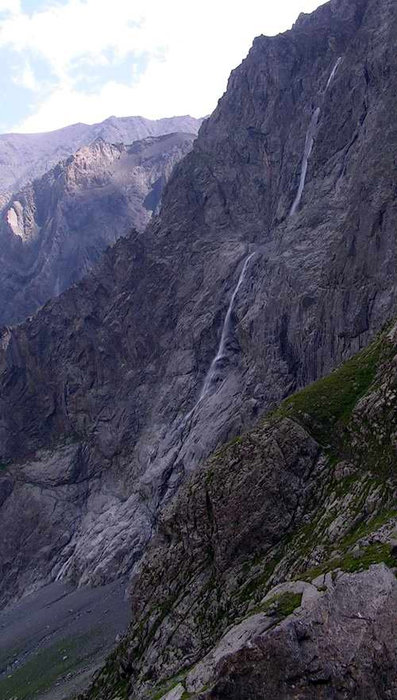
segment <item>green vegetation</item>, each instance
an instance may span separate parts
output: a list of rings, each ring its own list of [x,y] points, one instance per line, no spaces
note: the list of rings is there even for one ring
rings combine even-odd
[[[366,570],[373,564],[383,563],[392,568],[397,565],[397,560],[391,553],[391,546],[387,543],[374,543],[366,546],[356,552],[344,552],[341,556],[326,561],[317,567],[306,570],[302,575],[297,576],[297,579],[301,579],[310,581],[320,575],[336,569],[351,573]]]
[[[263,566],[256,576],[252,577],[248,582],[241,587],[238,596],[239,602],[249,601],[252,598],[256,591],[264,589],[274,570],[279,560],[274,558]],[[250,569],[249,563],[245,561],[244,569],[247,574]]]
[[[292,417],[299,420],[302,425],[307,428],[318,442],[325,447],[336,447],[339,443],[340,428],[346,425],[357,402],[368,390],[375,380],[376,372],[385,348],[384,338],[381,336],[368,347],[349,360],[325,378],[319,380],[285,400],[277,410],[271,414],[272,418]]]
[[[332,506],[327,506],[327,498],[322,501],[324,507],[317,510],[315,519],[310,523],[306,524],[299,529],[291,541],[289,548],[290,569],[294,569],[294,578],[308,580],[335,568],[345,568],[348,564],[351,555],[355,561],[357,557],[349,554],[358,541],[369,536],[397,516],[397,510],[390,508],[393,501],[393,495],[385,485],[370,476],[362,475],[352,480],[349,476],[346,480],[350,488],[350,498],[347,505],[342,499],[345,495],[345,488],[341,487],[340,491],[334,489],[332,483],[328,493],[328,502],[332,501]],[[327,530],[333,521],[339,516],[342,511],[345,515],[345,523],[338,542],[328,539]],[[324,549],[324,562],[313,568],[307,569],[305,563],[320,542]],[[374,516],[366,515],[366,502],[371,499],[376,491],[379,495],[379,509]],[[381,551],[375,550],[381,557],[369,563],[381,561],[391,564],[392,560],[387,549]],[[336,548],[341,553],[336,557],[332,557],[331,552]]]
[[[162,685],[160,689],[155,692],[151,697],[151,700],[160,700],[165,694],[169,692],[179,684],[177,682],[173,682],[171,685],[169,684]]]
[[[184,679],[185,679],[189,669],[186,670],[171,677],[166,680],[159,686],[154,690],[152,695],[150,696],[150,700],[160,700],[164,695],[168,693],[179,684],[181,683],[183,684]],[[186,690],[181,699],[184,697],[190,697],[190,695],[185,693],[187,692]]]
[[[88,646],[86,637],[65,639],[51,647],[43,649],[33,656],[24,664],[14,670],[10,670],[8,674],[0,680],[0,696],[6,700],[13,698],[20,700],[30,700],[37,694],[42,693],[50,688],[55,682],[59,678],[82,667],[87,656],[81,652]],[[90,658],[93,654],[92,648],[89,654]]]
[[[214,457],[219,457],[223,456],[228,449],[232,446],[240,443],[243,442],[243,435],[238,435],[226,443],[214,453]]]
[[[272,612],[279,619],[283,619],[292,613],[297,608],[301,605],[302,595],[301,593],[286,592],[281,594],[273,596],[262,605],[258,610],[259,611],[266,613]]]
[[[124,639],[117,648],[109,655],[101,673],[91,688],[90,697],[95,698],[101,697],[101,691],[109,682],[111,684],[114,695],[113,700],[128,700],[128,680],[122,672],[120,674],[120,666],[121,668],[120,657],[124,656],[126,648],[126,642]]]
[[[379,529],[383,525],[390,521],[392,518],[397,517],[397,510],[388,510],[382,509],[379,513],[367,521],[363,522],[343,539],[339,546],[344,550],[355,544],[358,540],[367,536]]]
[[[397,563],[395,558],[391,554],[390,545],[385,543],[375,543],[367,546],[356,554],[350,553],[347,554],[338,561],[337,567],[347,572],[354,572],[368,569],[371,564],[384,563],[390,567],[394,567]]]

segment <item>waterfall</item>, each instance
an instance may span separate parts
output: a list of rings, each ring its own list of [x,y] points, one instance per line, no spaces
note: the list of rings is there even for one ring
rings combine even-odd
[[[315,135],[320,114],[320,109],[318,106],[313,112],[306,135],[304,151],[302,162],[299,186],[296,196],[290,211],[290,216],[294,215],[300,203],[302,197],[307,173],[308,163],[312,150]]]
[[[226,342],[231,330],[231,319],[234,306],[239,290],[243,281],[250,261],[255,254],[255,251],[246,257],[235,288],[232,295],[227,311],[223,325],[220,341],[216,355],[213,360],[207,373],[199,398],[199,402],[205,397],[209,390],[215,375],[218,363],[226,357]]]
[[[196,409],[209,392],[220,362],[227,357],[227,350],[226,346],[228,337],[231,331],[231,322],[234,305],[240,288],[244,280],[249,263],[255,253],[255,251],[246,257],[236,285],[231,298],[229,304],[223,325],[221,336],[216,355],[212,361],[204,381],[198,400],[194,406],[182,420],[181,425],[184,428],[188,421],[194,413]]]
[[[295,199],[290,210],[289,216],[293,216],[296,212],[301,200],[304,188],[307,173],[308,163],[312,150],[318,124],[319,118],[321,111],[319,106],[313,112],[306,135],[304,151],[302,162],[299,186]],[[337,70],[343,58],[339,56],[328,78],[324,92],[322,95],[322,100],[335,75]]]
[[[339,57],[336,62],[330,74],[326,85],[325,92],[326,92],[334,77],[341,61],[342,61],[342,57]]]

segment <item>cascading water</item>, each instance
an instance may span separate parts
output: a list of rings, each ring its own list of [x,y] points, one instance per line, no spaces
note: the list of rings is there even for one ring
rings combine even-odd
[[[227,341],[232,329],[231,328],[232,315],[237,296],[240,288],[244,280],[250,260],[255,255],[255,251],[246,257],[231,298],[229,304],[223,325],[219,344],[216,355],[212,361],[204,381],[198,400],[194,406],[184,418],[181,425],[185,426],[203,400],[209,393],[217,372],[219,365],[227,357]]]
[[[305,184],[308,166],[308,162],[312,152],[315,137],[317,130],[321,110],[319,106],[313,112],[306,134],[304,151],[302,161],[300,179],[297,194],[290,210],[289,216],[293,216],[296,212],[301,200]],[[328,78],[324,92],[322,94],[322,101],[335,75],[337,70],[343,57],[339,57],[336,62]]]
[[[250,261],[255,254],[255,251],[246,257],[236,286],[232,295],[224,321],[221,337],[217,353],[211,364],[207,374],[200,394],[199,403],[208,393],[215,376],[218,364],[226,357],[226,347],[227,339],[231,331],[231,319],[234,306],[239,290],[243,281]]]
[[[333,79],[335,76],[337,70],[342,60],[342,57],[339,57],[336,62],[331,72],[326,85],[325,92],[326,92]]]
[[[290,216],[294,215],[300,203],[304,188],[307,173],[308,163],[312,150],[316,131],[320,114],[320,109],[318,106],[313,113],[306,135],[304,152],[302,162],[299,186],[296,196],[290,211]]]

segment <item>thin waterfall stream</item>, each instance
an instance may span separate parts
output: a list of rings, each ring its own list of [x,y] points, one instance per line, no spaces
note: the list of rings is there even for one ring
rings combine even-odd
[[[339,57],[336,62],[333,68],[329,77],[326,85],[325,92],[326,92],[332,81],[335,76],[337,70],[342,60],[342,57]]]
[[[317,107],[314,111],[307,131],[301,169],[300,180],[297,193],[290,211],[290,216],[294,215],[300,203],[304,188],[307,173],[308,163],[312,150],[320,113],[320,107]]]
[[[304,150],[302,160],[299,184],[297,193],[289,213],[290,217],[294,215],[299,207],[304,189],[307,174],[308,164],[312,151],[315,138],[317,131],[321,109],[318,105],[314,110],[306,133]],[[332,69],[327,81],[325,89],[321,95],[321,102],[323,101],[326,93],[335,76],[335,75],[343,57],[339,57]]]
[[[233,310],[238,293],[244,279],[250,261],[255,254],[255,251],[246,257],[239,277],[228,307],[223,326],[217,353],[212,362],[208,371],[200,394],[199,403],[208,393],[216,373],[217,365],[221,360],[225,358],[226,342],[231,330],[231,319]]]
[[[227,341],[232,329],[232,315],[238,293],[245,278],[248,267],[251,260],[256,253],[255,250],[245,258],[238,280],[230,300],[224,321],[220,340],[216,354],[212,361],[205,378],[198,400],[194,406],[183,419],[182,424],[184,426],[204,399],[210,393],[211,385],[213,384],[219,364],[227,357]]]

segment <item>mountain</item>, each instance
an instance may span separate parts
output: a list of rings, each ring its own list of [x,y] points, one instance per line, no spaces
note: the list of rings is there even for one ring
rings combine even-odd
[[[0,135],[0,195],[15,192],[33,179],[40,177],[60,161],[75,153],[78,149],[89,144],[99,137],[108,142],[130,144],[135,141],[151,136],[158,136],[176,132],[197,133],[202,120],[185,116],[151,120],[140,117],[125,117],[119,118],[112,116],[102,122],[91,125],[80,123],[50,132],[29,134],[13,133]]]
[[[226,629],[214,619],[213,636],[203,628],[204,641],[196,644],[196,631],[188,620],[193,598],[182,595],[182,561],[192,596],[212,570],[202,563],[201,524],[207,556],[214,558],[212,534],[234,551],[220,556],[227,573],[246,531],[252,547],[275,547],[302,525],[302,539],[310,535],[310,522],[336,502],[344,521],[349,507],[333,490],[326,497],[327,473],[346,457],[346,477],[354,457],[353,469],[373,474],[376,443],[365,467],[355,434],[349,450],[342,445],[321,475],[317,457],[333,444],[332,421],[325,416],[325,426],[304,426],[311,407],[303,407],[303,417],[259,437],[259,457],[249,442],[239,441],[214,480],[225,521],[212,520],[211,474],[200,471],[200,465],[227,441],[248,431],[290,394],[319,379],[367,346],[396,312],[396,246],[397,202],[396,172],[397,10],[394,0],[332,0],[311,15],[301,15],[292,30],[276,37],[257,37],[246,60],[233,73],[215,112],[204,122],[191,152],[177,165],[164,191],[161,212],[144,231],[117,241],[93,272],[20,326],[2,331],[0,369],[1,532],[11,533],[0,542],[2,602],[9,601],[57,578],[78,585],[100,585],[122,576],[138,575],[142,556],[176,495],[181,520],[175,526],[194,557],[193,541],[197,535],[197,568],[184,556],[161,566],[162,585],[172,596],[152,611],[151,565],[134,579],[133,602],[140,628],[132,631],[100,680],[104,697],[126,696],[135,697],[182,664],[196,663],[219,642]],[[374,602],[382,597],[393,612],[394,580],[382,564],[351,583],[356,630],[369,605],[376,630],[374,649],[390,647]],[[345,420],[367,395],[368,411],[359,427],[361,435],[378,403],[377,387],[383,378],[393,394],[386,356],[350,379],[354,401],[343,394],[336,400],[338,420]],[[233,697],[233,659],[223,672],[216,658],[207,675],[210,685],[232,679],[212,697]],[[239,483],[252,459],[264,470],[238,513],[245,486]],[[304,698],[327,692],[326,679],[312,658],[313,683]],[[368,509],[374,497],[369,475],[355,505]],[[178,689],[176,697],[205,692],[205,670],[200,670],[202,681]],[[171,603],[178,619],[175,634],[164,643],[169,629],[163,622]],[[248,678],[256,657],[250,647],[241,651]],[[290,552],[297,577],[305,574],[297,547]],[[211,614],[211,599],[197,610],[197,622]],[[337,590],[325,603],[331,607],[346,599]],[[184,502],[194,525],[187,533],[182,508]],[[395,668],[392,650],[378,668]],[[330,390],[328,384],[314,406],[320,411]],[[385,426],[389,459],[395,434]],[[263,656],[272,659],[273,647],[263,640]],[[243,607],[231,609],[230,625],[243,613]],[[236,517],[240,524],[235,533],[225,523]],[[339,604],[336,630],[348,606]],[[173,545],[172,525],[161,534]],[[142,607],[138,609],[134,591],[142,591]],[[372,669],[373,655],[359,657]],[[343,558],[346,543],[336,541],[340,551]],[[276,583],[289,577],[286,568]],[[137,653],[137,632],[143,639]],[[164,563],[164,546],[157,554]]]
[[[120,237],[129,234],[132,228],[142,232],[153,212],[158,207],[163,187],[174,166],[191,148],[195,135],[178,133],[155,137],[148,137],[129,146],[109,143],[100,138],[85,146],[40,178],[25,186],[23,190],[10,198],[1,215],[0,224],[0,300],[0,324],[4,325],[22,321],[51,298],[58,295],[86,274],[108,246]]]
[[[284,401],[270,417],[217,452],[181,489],[176,499],[165,511],[153,541],[132,584],[132,622],[126,635],[84,697],[105,700],[117,698],[176,700],[195,698],[202,700],[252,700],[268,698],[316,700],[354,698],[385,700],[395,696],[397,648],[394,625],[397,612],[396,469],[396,395],[397,325],[332,374]]]

